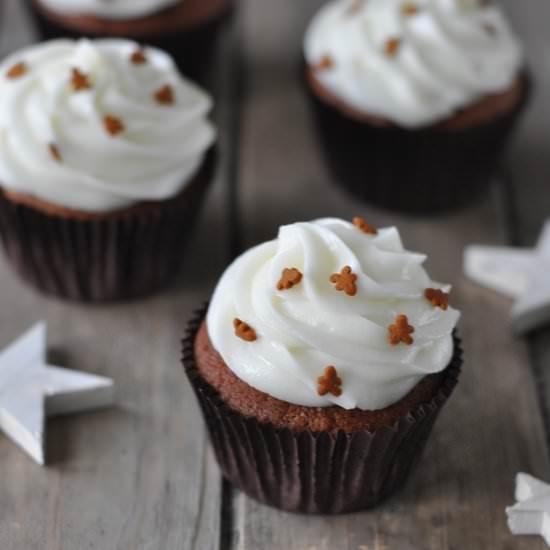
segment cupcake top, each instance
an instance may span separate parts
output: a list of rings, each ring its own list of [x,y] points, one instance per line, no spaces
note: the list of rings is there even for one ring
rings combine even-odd
[[[357,111],[385,118],[400,126],[415,128],[441,121],[486,96],[507,90],[518,76],[522,63],[521,47],[497,4],[486,0],[332,0],[321,9],[310,24],[305,37],[305,59],[313,70],[315,79],[334,96]]]
[[[123,40],[58,40],[37,45],[13,54],[0,64],[0,187],[30,195],[63,207],[92,212],[102,212],[123,208],[142,201],[168,199],[178,194],[196,173],[215,138],[215,130],[207,118],[213,103],[207,94],[179,74],[171,57],[158,49],[140,47],[134,42]]]
[[[336,405],[348,409],[373,410],[383,408],[401,399],[426,375],[442,371],[449,363],[453,353],[453,332],[460,314],[448,305],[449,287],[432,282],[422,265],[427,256],[404,250],[397,228],[376,230],[359,217],[351,223],[333,217],[306,223],[298,223],[281,227],[277,239],[255,247],[236,259],[223,275],[216,289],[207,314],[207,329],[212,344],[232,371],[249,385],[274,397],[293,404],[316,407]]]
[[[106,19],[114,19],[124,20],[145,17],[182,2],[183,0],[76,0],[40,0],[43,5],[55,12],[67,15],[91,15]]]

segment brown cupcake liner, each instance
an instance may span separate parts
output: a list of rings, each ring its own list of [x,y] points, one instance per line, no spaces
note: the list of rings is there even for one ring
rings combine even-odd
[[[265,504],[288,511],[311,514],[340,514],[366,509],[379,503],[401,487],[418,461],[440,410],[456,386],[462,363],[462,351],[459,337],[454,337],[455,351],[439,390],[430,402],[421,405],[396,421],[394,425],[373,431],[329,432],[295,431],[277,428],[273,424],[242,415],[226,405],[216,390],[202,378],[196,366],[194,351],[194,344],[198,329],[205,315],[206,308],[202,308],[190,321],[183,344],[183,364],[205,418],[214,450],[223,475],[237,487],[251,497]]]
[[[208,83],[214,58],[218,43],[219,32],[223,26],[233,13],[233,5],[231,1],[226,10],[222,13],[213,17],[199,27],[187,29],[177,32],[169,32],[164,34],[122,35],[115,36],[98,33],[88,33],[80,32],[72,27],[63,25],[50,19],[33,6],[32,0],[26,0],[28,9],[43,41],[58,38],[67,38],[76,39],[86,36],[91,39],[104,38],[127,38],[141,44],[155,47],[165,51],[173,57],[182,73],[188,77],[199,82],[204,85]]]
[[[174,199],[140,205],[103,216],[80,219],[52,213],[45,213],[30,206],[12,200],[0,191],[0,236],[8,259],[22,279],[43,293],[74,301],[95,302],[127,300],[143,296],[159,289],[167,284],[180,270],[184,251],[216,164],[216,153],[213,148],[207,155],[202,167],[189,185]]]
[[[461,129],[432,128],[409,130],[397,127],[384,127],[358,121],[344,115],[336,108],[317,96],[306,81],[305,85],[318,130],[320,144],[330,171],[336,183],[360,199],[391,210],[415,214],[432,214],[460,208],[475,201],[490,185],[502,153],[516,123],[527,102],[531,86],[529,77],[525,74],[522,98],[513,110],[484,124]]]

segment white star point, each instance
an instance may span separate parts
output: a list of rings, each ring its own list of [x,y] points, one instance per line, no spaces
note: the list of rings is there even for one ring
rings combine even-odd
[[[45,462],[45,417],[89,410],[110,405],[114,402],[114,382],[107,378],[48,365],[46,361],[46,325],[41,321],[0,353],[0,430],[4,433],[42,466]]]

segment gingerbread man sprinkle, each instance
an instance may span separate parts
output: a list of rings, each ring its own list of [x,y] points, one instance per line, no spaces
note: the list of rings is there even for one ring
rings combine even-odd
[[[71,83],[72,87],[73,87],[74,91],[80,91],[92,88],[91,87],[91,84],[87,75],[76,68],[72,69]]]
[[[160,104],[165,105],[170,105],[174,103],[174,96],[173,92],[172,87],[168,85],[164,85],[154,93],[154,97],[156,101]]]
[[[320,60],[315,67],[316,70],[321,71],[330,69],[334,66],[334,62],[332,58],[328,55],[324,55]]]
[[[413,16],[417,14],[419,10],[418,6],[412,2],[406,2],[402,5],[401,10],[402,14],[406,16]]]
[[[356,280],[357,282],[357,275],[353,273],[350,266],[346,266],[342,268],[341,273],[331,275],[330,282],[334,284],[337,291],[344,291],[348,296],[352,296],[356,295],[357,291]]]
[[[317,379],[318,385],[318,393],[321,397],[329,393],[337,397],[341,395],[342,393],[341,387],[342,383],[341,379],[338,375],[336,370],[334,366],[329,366],[324,369],[324,374]]]
[[[27,65],[23,62],[19,62],[8,69],[6,73],[6,77],[9,79],[15,79],[19,78],[25,74],[27,73]]]
[[[395,318],[395,324],[393,324],[388,327],[389,335],[389,341],[391,345],[397,345],[401,342],[407,345],[411,345],[414,341],[410,335],[415,331],[414,327],[408,324],[408,319],[406,315],[400,314]]]
[[[378,233],[377,229],[371,225],[366,222],[362,217],[354,217],[352,221],[353,225],[354,225],[359,228],[362,232],[368,234],[377,235]]]
[[[52,158],[58,162],[62,162],[62,157],[60,153],[59,149],[57,145],[51,142],[48,146],[49,151]]]
[[[277,288],[279,291],[291,289],[291,288],[300,283],[303,277],[302,273],[296,268],[286,268],[282,270],[282,275],[277,285]]]
[[[349,9],[349,13],[350,15],[354,15],[358,13],[363,6],[365,2],[365,0],[354,0]]]
[[[125,128],[124,125],[120,119],[111,115],[106,115],[103,120],[105,129],[110,135],[115,136],[124,131]]]
[[[396,55],[401,44],[401,40],[398,38],[391,38],[386,41],[384,48],[386,55],[393,57]]]
[[[246,341],[251,342],[256,340],[257,338],[256,332],[246,323],[237,318],[233,322],[234,327],[236,336]]]
[[[139,49],[137,50],[136,50],[131,54],[130,59],[131,63],[135,64],[136,65],[141,65],[146,63],[147,59],[143,51],[144,50]]]
[[[449,294],[444,292],[439,289],[429,288],[425,290],[425,298],[435,307],[439,307],[443,310],[447,310],[449,301]]]

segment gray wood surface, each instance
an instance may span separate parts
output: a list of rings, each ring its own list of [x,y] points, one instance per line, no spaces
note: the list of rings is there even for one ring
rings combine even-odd
[[[88,307],[64,303],[42,297],[20,283],[2,259],[0,263],[0,347],[5,345],[39,319],[47,320],[52,358],[60,365],[112,377],[117,383],[117,406],[110,410],[51,420],[48,425],[49,467],[42,469],[33,463],[9,441],[0,436],[0,549],[5,550],[128,550],[217,549],[220,527],[221,479],[208,443],[192,390],[185,382],[180,360],[183,331],[190,314],[209,294],[227,260],[226,195],[224,178],[218,178],[210,195],[190,253],[188,266],[173,288],[157,297],[127,305]],[[3,54],[33,39],[21,8],[22,0],[7,0],[0,45]],[[221,105],[217,116],[228,116]]]
[[[546,478],[550,473],[538,393],[545,403],[547,383],[536,386],[528,357],[540,375],[550,353],[546,330],[526,342],[512,338],[507,321],[509,301],[469,283],[462,277],[461,254],[466,242],[532,242],[550,205],[548,152],[550,113],[546,106],[550,83],[548,16],[550,11],[546,0],[531,0],[529,10],[513,0],[505,1],[526,41],[530,62],[540,87],[507,160],[510,187],[492,193],[481,204],[459,213],[434,220],[409,218],[361,205],[331,184],[315,140],[315,132],[299,78],[301,35],[321,0],[242,0],[237,28],[242,34],[241,43],[230,33],[221,49],[217,119],[224,128],[220,137],[227,153],[198,228],[189,257],[195,259],[174,287],[157,297],[127,305],[88,308],[43,298],[22,285],[0,258],[0,347],[6,344],[38,319],[47,319],[52,359],[65,366],[114,377],[118,386],[118,405],[111,410],[54,420],[49,423],[49,468],[41,469],[0,436],[0,550],[112,550],[195,550],[232,548],[242,550],[309,550],[544,549],[540,538],[512,538],[505,524],[504,507],[513,501],[514,474],[521,469]],[[429,253],[428,268],[435,278],[454,283],[453,302],[464,312],[460,327],[467,356],[462,381],[438,422],[423,459],[411,482],[399,495],[373,511],[334,518],[292,516],[259,505],[222,483],[210,451],[196,404],[179,368],[179,340],[190,311],[208,296],[237,241],[228,229],[232,192],[229,183],[238,159],[243,247],[273,237],[279,224],[326,215],[349,217],[359,214],[378,226],[398,224],[408,247]],[[0,31],[1,55],[33,39],[18,0],[0,0],[7,9]],[[246,79],[242,98],[234,85],[241,47]]]
[[[464,312],[460,328],[467,356],[462,382],[440,418],[416,475],[401,494],[373,511],[339,518],[307,518],[276,512],[235,492],[235,546],[240,549],[261,548],[270,540],[270,548],[300,550],[357,549],[361,550],[481,548],[516,549],[545,547],[538,538],[512,538],[505,524],[504,507],[513,501],[514,474],[523,469],[541,476],[548,476],[548,462],[539,410],[524,342],[512,339],[506,319],[510,302],[468,283],[462,275],[461,258],[464,245],[471,242],[504,242],[507,236],[507,214],[501,206],[501,194],[495,192],[480,205],[459,213],[433,220],[407,218],[360,205],[331,185],[314,138],[315,132],[298,76],[301,40],[306,23],[322,2],[318,0],[244,1],[244,38],[248,80],[248,92],[243,111],[241,188],[246,244],[272,237],[278,224],[329,214],[350,218],[358,213],[376,225],[398,224],[408,247],[430,253],[428,267],[435,278],[454,283],[453,302]]]

